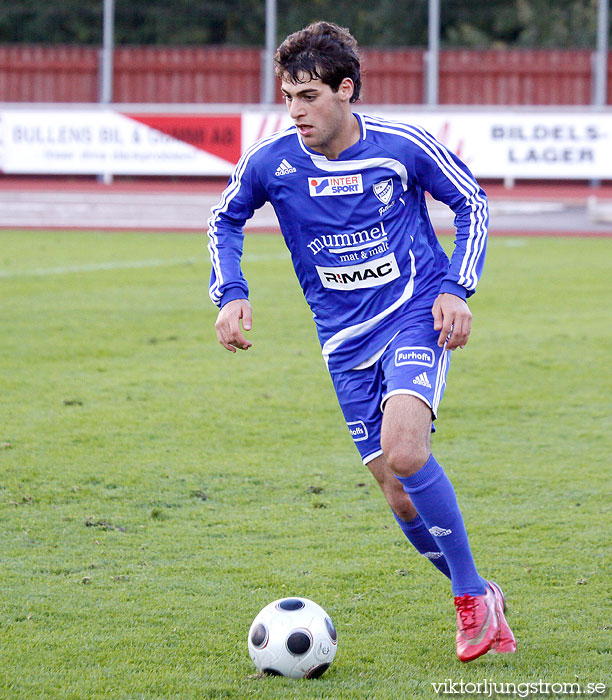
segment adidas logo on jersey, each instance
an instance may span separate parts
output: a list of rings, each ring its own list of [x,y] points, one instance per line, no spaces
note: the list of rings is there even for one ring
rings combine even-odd
[[[297,172],[296,168],[291,165],[286,159],[283,159],[276,169],[275,176],[279,176],[291,174]]]
[[[428,378],[427,374],[424,372],[419,375],[413,380],[413,384],[423,386],[427,388],[431,388],[431,385]]]

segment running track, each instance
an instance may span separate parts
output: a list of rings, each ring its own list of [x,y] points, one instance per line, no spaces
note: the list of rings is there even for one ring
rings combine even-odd
[[[89,180],[36,179],[0,177],[0,229],[53,229],[143,231],[204,231],[210,208],[217,202],[226,180],[166,182],[158,180],[120,181],[109,186]],[[612,186],[590,187],[585,185],[557,184],[521,185],[509,189],[497,184],[484,186],[489,196],[491,211],[491,234],[519,236],[537,235],[612,236]],[[247,225],[247,231],[258,232],[279,231],[276,218],[270,205],[265,205]],[[452,233],[452,213],[444,206],[430,199],[430,213],[436,230],[440,233]]]

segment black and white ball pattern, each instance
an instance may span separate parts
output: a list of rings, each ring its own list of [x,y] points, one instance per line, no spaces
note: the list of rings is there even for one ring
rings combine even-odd
[[[321,676],[330,666],[335,656],[337,648],[337,633],[331,618],[321,606],[306,598],[291,597],[278,600],[266,605],[255,618],[249,630],[248,643],[249,653],[256,667],[263,673],[298,678],[315,678]]]

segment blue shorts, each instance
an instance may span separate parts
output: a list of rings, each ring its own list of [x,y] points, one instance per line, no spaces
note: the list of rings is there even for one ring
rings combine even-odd
[[[331,374],[335,390],[350,433],[365,465],[382,453],[380,442],[383,413],[385,401],[392,395],[407,394],[416,396],[431,408],[433,420],[437,415],[437,410],[445,388],[451,352],[437,345],[439,331],[434,331],[432,320],[416,324],[399,332],[386,347],[382,355],[370,366]]]

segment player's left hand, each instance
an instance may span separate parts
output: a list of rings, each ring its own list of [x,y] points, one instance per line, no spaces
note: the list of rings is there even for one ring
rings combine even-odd
[[[443,293],[438,295],[432,308],[432,314],[434,318],[434,329],[440,331],[438,346],[443,347],[447,341],[446,349],[451,350],[464,347],[468,340],[471,330],[472,315],[465,300],[453,294]]]
[[[246,350],[253,344],[245,338],[240,327],[241,322],[244,331],[250,331],[252,327],[252,309],[250,304],[247,299],[235,299],[224,305],[219,312],[215,326],[217,337],[220,343],[228,350],[235,354],[237,348]]]

